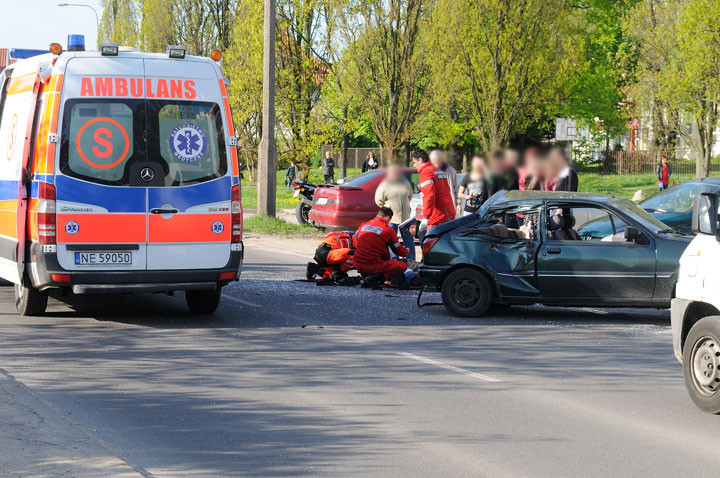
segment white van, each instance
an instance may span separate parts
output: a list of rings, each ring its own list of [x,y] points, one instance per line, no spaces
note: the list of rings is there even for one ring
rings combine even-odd
[[[720,413],[720,276],[717,271],[720,264],[720,232],[718,228],[718,196],[711,193],[703,193],[696,197],[693,210],[692,227],[696,235],[681,257],[675,297],[672,301],[671,318],[674,353],[683,364],[683,374],[686,387],[692,399],[699,408],[712,413]]]
[[[40,315],[46,308],[48,288],[63,287],[77,294],[147,291],[160,292],[184,291],[191,311],[208,314],[217,308],[221,287],[238,278],[243,260],[241,196],[235,136],[222,72],[214,59],[186,56],[184,47],[170,46],[166,54],[145,53],[108,43],[92,53],[77,45],[64,53],[59,44],[51,44],[51,52],[16,62],[0,73],[0,276],[15,284],[17,309],[21,314]]]

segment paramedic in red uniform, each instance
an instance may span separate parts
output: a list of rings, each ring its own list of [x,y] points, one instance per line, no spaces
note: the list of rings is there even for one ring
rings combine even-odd
[[[455,206],[445,170],[444,171],[433,166],[427,153],[423,150],[413,151],[411,156],[415,167],[419,172],[419,189],[422,194],[423,215],[427,220],[428,225],[426,230],[430,231],[434,227],[451,220],[455,218]]]
[[[387,207],[382,207],[375,218],[361,225],[358,230],[357,235],[356,251],[353,257],[353,265],[357,271],[366,276],[382,274],[386,280],[396,280],[401,289],[410,288],[404,273],[407,268],[406,263],[399,260],[390,260],[389,247],[393,248],[399,256],[406,256],[409,251],[398,241],[396,232],[389,226],[389,222],[393,216],[393,210]]]

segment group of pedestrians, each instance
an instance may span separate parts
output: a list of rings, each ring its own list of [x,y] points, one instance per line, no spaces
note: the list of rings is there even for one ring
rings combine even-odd
[[[458,172],[446,162],[444,152],[437,149],[428,154],[425,150],[412,151],[411,160],[418,173],[418,189],[422,195],[422,229],[411,215],[411,202],[413,198],[413,187],[398,164],[390,164],[386,169],[385,177],[376,190],[375,201],[379,209],[376,217],[360,225],[357,232],[349,238],[350,243],[337,256],[338,264],[349,264],[365,277],[370,287],[384,283],[406,289],[417,283],[417,277],[407,263],[415,260],[415,234],[421,237],[434,228],[459,216],[473,214],[494,194],[503,190],[578,191],[578,175],[569,163],[564,150],[556,146],[544,153],[537,147],[528,147],[522,155],[512,149],[493,153],[488,161],[485,155],[478,153],[472,156],[470,171],[458,182]],[[321,165],[325,173],[335,165],[329,152]],[[376,169],[377,162],[370,155],[363,166],[364,170]],[[309,264],[308,278],[312,277],[313,264]],[[332,266],[331,262],[323,259],[321,266]],[[402,261],[399,257],[404,257],[411,261]],[[326,275],[334,269],[328,268]]]

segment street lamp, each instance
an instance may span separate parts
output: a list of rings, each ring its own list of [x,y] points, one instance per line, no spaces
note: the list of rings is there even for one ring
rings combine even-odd
[[[97,31],[99,32],[99,17],[97,12],[95,8],[90,5],[85,4],[73,3],[66,3],[62,2],[57,4],[58,7],[65,7],[69,6],[84,7],[90,8],[93,12],[95,14],[96,20]]]

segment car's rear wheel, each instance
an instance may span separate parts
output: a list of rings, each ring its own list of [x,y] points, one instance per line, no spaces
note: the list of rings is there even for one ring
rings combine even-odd
[[[44,315],[47,307],[48,297],[48,290],[41,291],[31,286],[23,284],[15,284],[14,286],[16,311],[21,315],[26,316],[39,316]],[[27,279],[23,282],[27,283]]]
[[[469,268],[463,268],[451,272],[444,281],[441,290],[442,299],[445,306],[453,315],[463,317],[476,317],[485,313],[489,308],[492,303],[493,295],[493,291],[491,283],[485,274],[475,269]]]
[[[701,319],[693,326],[686,338],[683,353],[683,372],[685,385],[691,398],[696,405],[703,410],[715,414],[720,413],[720,316],[712,316]]]
[[[195,314],[211,314],[215,312],[219,304],[221,293],[221,287],[214,290],[191,290],[185,291],[186,302],[191,312]]]
[[[303,202],[299,202],[296,206],[296,218],[299,224],[301,225],[309,223],[309,217],[308,215],[310,211],[311,206]]]

